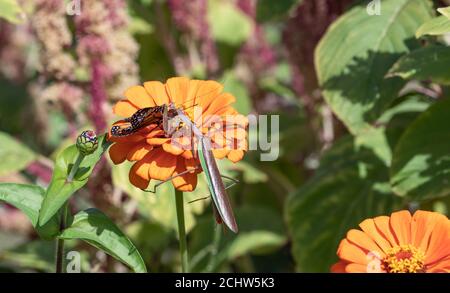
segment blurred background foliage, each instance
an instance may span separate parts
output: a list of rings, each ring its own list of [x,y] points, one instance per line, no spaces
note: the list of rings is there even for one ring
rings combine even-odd
[[[72,143],[81,130],[91,128],[102,134],[115,119],[110,109],[127,87],[149,80],[164,81],[173,76],[220,80],[237,99],[236,109],[243,114],[280,114],[280,157],[274,162],[260,162],[260,151],[251,151],[237,164],[220,160],[219,167],[224,174],[239,179],[241,183],[229,190],[240,229],[237,235],[226,232],[218,244],[217,260],[212,264],[209,258],[215,233],[224,232],[215,228],[209,199],[186,204],[188,242],[192,271],[281,272],[301,271],[326,272],[335,261],[337,245],[347,231],[364,219],[403,208],[436,210],[448,215],[450,200],[450,155],[448,84],[450,74],[448,70],[450,21],[447,14],[438,15],[435,9],[450,4],[445,1],[411,0],[381,0],[381,16],[369,16],[365,10],[369,1],[357,0],[82,0],[79,15],[73,1],[55,0],[0,0],[0,182],[35,183],[45,187],[49,183],[56,153]],[[97,165],[89,182],[71,200],[75,210],[95,206],[113,219],[132,240],[142,255],[150,272],[175,272],[180,270],[173,191],[169,183],[160,187],[156,195],[139,191],[128,182],[128,165],[115,166],[106,158]],[[54,244],[38,239],[25,215],[6,203],[0,206],[0,271],[52,271]],[[82,271],[87,272],[126,272],[127,268],[109,256],[78,241],[69,241],[70,249],[82,252]],[[201,181],[196,191],[185,196],[185,203],[208,195],[206,183]]]

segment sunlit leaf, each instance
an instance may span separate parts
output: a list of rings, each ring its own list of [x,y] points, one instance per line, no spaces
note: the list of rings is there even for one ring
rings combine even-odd
[[[19,171],[23,169],[35,160],[36,156],[29,148],[22,144],[6,133],[0,132],[0,176],[1,176]]]
[[[56,216],[52,217],[45,225],[41,226],[38,225],[39,211],[45,194],[45,190],[38,186],[21,184],[5,183],[0,183],[0,201],[4,201],[22,211],[29,219],[36,230],[43,239],[52,239],[59,231],[59,224]]]
[[[22,10],[17,0],[0,0],[0,18],[3,18],[10,22],[15,23],[15,24],[23,22],[24,18],[24,15]]]
[[[354,135],[365,131],[368,127],[396,97],[405,82],[398,78],[385,79],[385,75],[397,59],[414,47],[418,47],[418,42],[414,40],[414,33],[421,24],[432,17],[431,2],[419,0],[387,0],[382,2],[382,13],[378,16],[368,16],[365,3],[352,8],[332,24],[316,49],[315,56],[316,69],[325,99],[335,113],[345,124]]]
[[[441,14],[445,16],[450,19],[450,6],[448,7],[442,8],[438,8],[437,11]]]
[[[75,145],[73,145],[63,150],[56,158],[55,167],[51,181],[46,193],[39,217],[39,223],[44,224],[60,209],[69,198],[73,194],[87,183],[88,178],[91,174],[94,167],[110,144],[104,135],[98,138],[99,142],[98,148],[93,154],[86,156],[80,165],[78,170],[72,182],[67,182],[67,178],[73,165],[75,162],[78,155],[78,151]]]
[[[207,17],[211,33],[215,40],[236,46],[245,41],[251,34],[253,26],[250,18],[241,11],[232,3],[228,1],[212,0],[208,0],[208,15]]]
[[[416,38],[419,38],[426,35],[437,36],[442,35],[448,33],[450,33],[450,19],[445,16],[439,16],[428,21],[419,27],[416,33]]]
[[[95,209],[88,209],[75,215],[72,223],[58,236],[62,239],[80,239],[107,253],[130,267],[136,272],[146,272],[145,264],[141,256],[136,248],[133,244],[114,223],[113,221],[100,211]]]

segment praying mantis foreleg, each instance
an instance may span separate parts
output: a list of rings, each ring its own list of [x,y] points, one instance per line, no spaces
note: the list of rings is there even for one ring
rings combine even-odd
[[[230,185],[226,186],[225,185],[225,190],[229,189],[230,188],[239,183],[240,183],[240,181],[234,178],[229,177],[224,175],[221,175],[221,177],[229,180],[233,182]],[[190,204],[201,200],[205,200],[211,197],[211,194],[208,194],[210,195],[204,197],[193,200],[188,202]]]

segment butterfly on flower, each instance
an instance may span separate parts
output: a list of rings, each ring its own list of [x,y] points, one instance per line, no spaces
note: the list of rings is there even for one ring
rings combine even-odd
[[[111,136],[120,137],[130,135],[142,128],[149,125],[154,124],[159,125],[165,121],[163,120],[168,118],[174,114],[174,105],[169,105],[164,104],[160,106],[148,107],[137,110],[133,115],[129,117],[115,123],[111,128],[110,132]]]

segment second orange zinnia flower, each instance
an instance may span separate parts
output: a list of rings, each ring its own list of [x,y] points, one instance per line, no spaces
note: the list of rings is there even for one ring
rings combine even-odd
[[[355,273],[359,272],[400,273],[443,272],[450,272],[450,222],[445,216],[435,212],[416,211],[412,217],[408,210],[393,213],[390,217],[382,216],[371,219],[367,219],[360,224],[361,230],[352,229],[347,234],[346,238],[341,241],[337,253],[340,261],[331,268],[332,272],[342,272]]]

